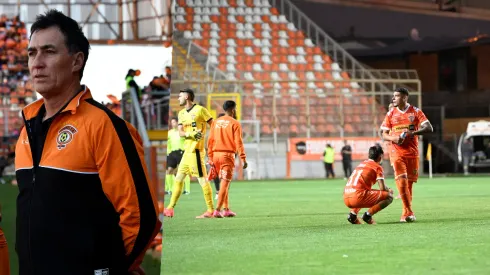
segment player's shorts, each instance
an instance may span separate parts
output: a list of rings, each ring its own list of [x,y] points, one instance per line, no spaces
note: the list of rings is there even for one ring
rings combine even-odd
[[[184,151],[182,150],[174,150],[176,151],[172,151],[167,157],[167,168],[177,168],[182,159]]]
[[[231,181],[233,179],[233,175],[235,167],[235,154],[230,152],[214,152],[213,155],[213,162],[215,166],[216,171],[220,179],[223,180]]]
[[[179,173],[192,176],[193,177],[206,177],[207,175],[205,160],[205,155],[206,155],[204,150],[201,151],[196,148],[195,152],[184,152],[184,153],[177,172],[179,175]]]
[[[419,162],[419,158],[396,157],[394,160],[393,166],[395,173],[395,179],[400,176],[403,175],[407,175],[408,181],[415,182],[417,182],[418,178]]]
[[[9,258],[7,242],[5,238],[1,228],[0,229],[0,275],[10,275],[10,271]]]
[[[374,190],[356,190],[355,192],[349,193],[344,193],[344,201],[345,205],[349,208],[369,208],[375,205],[381,201],[388,199],[390,195],[388,191]]]

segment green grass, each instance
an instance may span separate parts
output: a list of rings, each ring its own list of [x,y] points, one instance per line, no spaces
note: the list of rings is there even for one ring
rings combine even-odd
[[[389,207],[375,215],[377,225],[351,225],[346,220],[348,210],[343,203],[342,194],[344,184],[343,180],[233,182],[230,195],[231,207],[238,215],[234,218],[197,220],[193,217],[205,211],[201,188],[196,184],[192,184],[191,195],[181,197],[173,219],[166,218],[164,224],[164,242],[161,274],[407,274],[490,274],[490,261],[486,260],[490,252],[490,178],[423,178],[415,184],[413,208],[418,220],[410,224],[400,224],[401,200],[396,200]],[[396,188],[393,179],[387,179],[388,186]]]
[[[0,225],[2,228],[7,239],[8,244],[9,254],[11,269],[11,275],[18,274],[18,267],[17,256],[15,250],[15,228],[16,206],[16,197],[18,193],[18,187],[7,184],[4,185],[0,184],[0,203],[2,206],[2,221]],[[143,262],[142,266],[145,270],[147,275],[155,275],[159,274],[160,270],[160,261],[155,259],[149,255],[146,255]]]

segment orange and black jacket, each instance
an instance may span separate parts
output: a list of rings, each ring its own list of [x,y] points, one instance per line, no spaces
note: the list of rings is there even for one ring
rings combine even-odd
[[[158,207],[155,193],[149,186],[149,177],[145,166],[142,140],[134,127],[94,100],[88,88],[82,86],[82,90],[54,116],[44,121],[45,108],[42,98],[27,106],[21,111],[26,123],[17,142],[15,165],[19,191],[17,201],[16,250],[18,255],[20,275],[69,274],[73,275],[104,274],[127,274],[141,263],[147,249],[162,226],[158,218]]]

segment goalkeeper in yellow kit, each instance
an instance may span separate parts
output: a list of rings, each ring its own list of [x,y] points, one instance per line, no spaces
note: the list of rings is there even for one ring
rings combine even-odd
[[[174,186],[170,202],[168,206],[164,211],[165,216],[170,217],[174,217],[174,208],[182,192],[183,182],[186,175],[197,177],[199,183],[203,189],[203,193],[207,208],[205,213],[195,218],[211,218],[214,210],[211,185],[206,179],[207,175],[205,163],[205,143],[204,139],[207,127],[206,124],[212,125],[212,117],[207,109],[199,105],[194,103],[194,91],[190,89],[185,89],[180,91],[179,96],[179,102],[180,106],[186,106],[178,113],[178,130],[181,137],[185,137],[184,146],[184,153],[175,177]]]
[[[173,189],[173,184],[179,163],[180,163],[184,152],[184,144],[185,138],[180,136],[178,129],[178,120],[175,116],[171,120],[171,127],[173,128],[168,131],[167,146],[167,162],[166,179],[165,190],[166,194],[171,194]],[[184,190],[183,194],[190,194],[190,177],[186,175],[185,180]]]

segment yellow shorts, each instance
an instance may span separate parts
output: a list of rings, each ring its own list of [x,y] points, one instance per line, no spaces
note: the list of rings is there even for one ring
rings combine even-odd
[[[205,154],[206,156],[205,150],[199,151],[201,150],[196,149],[195,152],[184,152],[180,163],[178,169],[177,174],[182,174],[189,175],[193,177],[206,177],[207,175],[206,167],[205,162]]]

